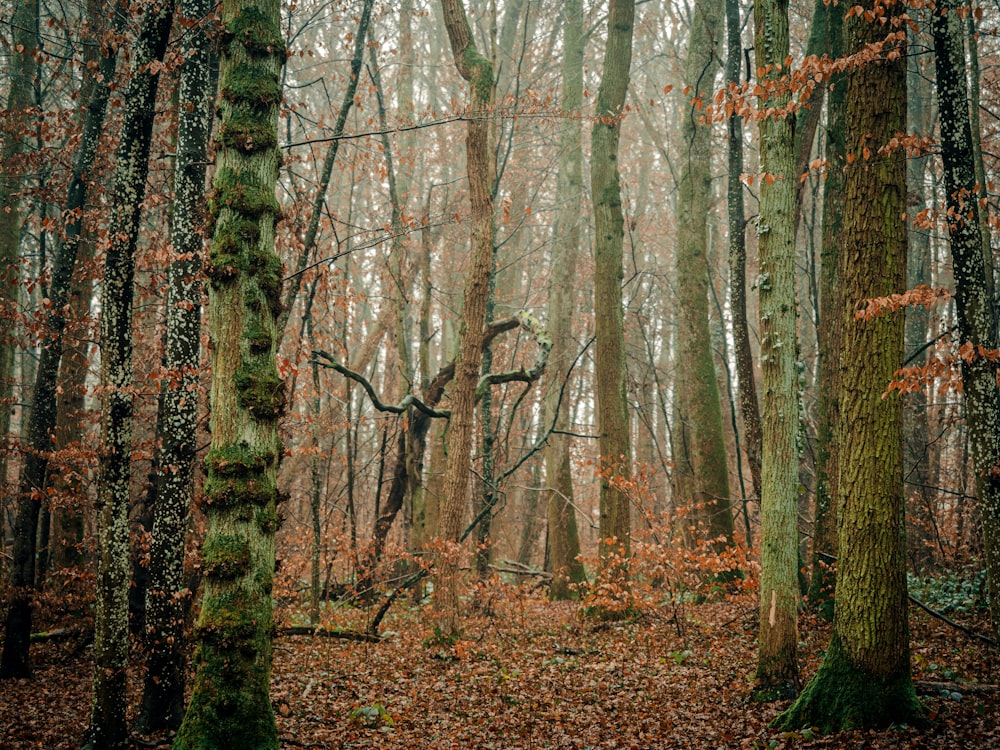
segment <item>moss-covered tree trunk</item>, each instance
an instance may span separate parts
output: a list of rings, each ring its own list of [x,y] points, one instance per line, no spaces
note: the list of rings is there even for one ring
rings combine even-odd
[[[87,178],[93,167],[106,112],[117,59],[117,46],[107,45],[99,65],[100,76],[91,96],[77,151],[74,156],[73,170],[63,211],[67,219],[62,240],[57,246],[49,286],[49,304],[44,319],[45,331],[36,371],[24,440],[26,453],[19,477],[11,575],[12,594],[7,614],[3,655],[0,664],[0,677],[28,677],[31,673],[29,652],[36,556],[36,530],[40,508],[39,497],[44,493],[53,431],[56,424],[58,371],[63,349],[63,335],[66,324],[68,296],[82,230],[82,213],[88,193]],[[116,32],[126,12],[116,5]]]
[[[839,444],[836,434],[839,410],[839,375],[844,304],[838,270],[844,206],[844,170],[846,163],[845,131],[846,75],[840,73],[832,75],[829,83],[825,137],[825,157],[829,164],[824,185],[820,269],[820,321],[818,335],[819,345],[815,505],[809,598],[827,619],[833,618],[833,590],[835,578],[832,566],[837,553],[837,487]],[[829,7],[826,17],[827,50],[832,58],[840,58],[843,48],[843,6]]]
[[[452,407],[447,436],[447,464],[439,523],[438,536],[446,547],[435,559],[435,602],[439,617],[438,626],[442,634],[453,635],[459,633],[458,571],[460,554],[457,546],[469,500],[470,450],[473,440],[473,426],[477,383],[481,366],[486,304],[493,264],[493,152],[490,135],[490,118],[494,92],[493,65],[476,48],[462,0],[441,0],[447,33],[458,72],[470,85],[470,118],[467,123],[466,155],[472,227],[471,254],[464,293],[458,355],[455,361],[455,375],[450,390]]]
[[[583,104],[583,60],[584,52],[582,0],[567,0],[563,6],[563,44],[561,109],[568,115],[560,124],[560,158],[558,184],[559,205],[549,288],[548,326],[552,341],[549,370],[552,376],[545,392],[543,423],[565,431],[569,418],[568,370],[570,363],[570,329],[573,311],[573,286],[577,253],[581,237],[582,171],[581,122],[578,116]],[[569,448],[569,435],[550,434],[545,451],[546,503],[549,562],[553,576],[549,591],[550,599],[568,599],[575,594],[569,585],[584,580],[583,565],[576,559],[581,551],[575,510]]]
[[[865,306],[864,300],[902,292],[906,273],[905,160],[901,148],[885,148],[905,127],[905,41],[896,41],[883,49],[895,58],[875,60],[848,72],[846,123],[848,162],[845,177],[845,209],[839,271],[843,286],[843,350],[841,358],[838,441],[840,445],[838,565],[833,638],[819,671],[792,707],[776,721],[784,727],[818,726],[825,731],[915,722],[922,716],[910,677],[908,616],[906,588],[900,397],[881,397],[902,359],[903,315],[899,312],[856,321],[854,311]],[[884,39],[886,27],[854,19],[850,23],[850,51]],[[891,16],[901,13],[899,5],[885,11]]]
[[[730,506],[728,468],[709,320],[708,218],[711,195],[711,128],[700,120],[713,91],[715,73],[719,62],[718,43],[724,23],[722,0],[698,0],[692,8],[690,34],[684,67],[685,105],[682,114],[681,176],[679,188],[677,226],[678,317],[677,334],[677,361],[685,375],[677,379],[677,395],[674,446],[675,479],[678,504],[690,502],[694,505],[693,518],[709,538],[723,538],[723,546],[733,542],[734,527]]]
[[[599,432],[599,450],[602,464],[599,506],[600,546],[602,558],[621,549],[627,556],[630,549],[630,512],[628,496],[620,484],[630,475],[631,450],[627,396],[622,293],[624,224],[618,159],[620,134],[631,64],[635,0],[611,0],[608,16],[607,39],[591,139],[591,186],[595,226],[595,274],[594,285],[596,386]]]
[[[184,714],[184,617],[192,595],[184,587],[185,536],[192,495],[197,423],[204,226],[204,203],[207,143],[211,121],[210,52],[205,26],[199,21],[211,11],[211,0],[181,0],[181,17],[193,23],[183,38],[184,58],[179,76],[177,150],[174,172],[174,197],[171,230],[172,256],[167,275],[167,323],[165,335],[165,364],[170,377],[160,405],[156,486],[145,610],[146,669],[137,728],[143,732],[178,728]]]
[[[146,7],[134,49],[131,70],[123,98],[122,128],[115,163],[115,185],[103,274],[101,301],[101,355],[102,419],[97,508],[98,560],[95,616],[93,692],[90,720],[83,747],[98,750],[128,748],[127,705],[127,673],[129,646],[128,617],[130,527],[129,519],[132,449],[133,383],[132,304],[134,293],[135,260],[146,182],[159,76],[151,71],[150,64],[163,59],[173,18],[173,2],[163,0]]]
[[[795,165],[793,119],[783,111],[789,103],[789,71],[785,63],[789,55],[787,0],[759,0],[755,4],[755,48],[757,52],[758,85],[763,93],[759,96],[760,170],[760,206],[758,220],[760,321],[762,388],[762,437],[760,630],[755,695],[767,701],[794,696],[799,688],[797,660],[798,556],[798,461],[797,438],[799,419],[795,277],[795,198],[798,182]]]
[[[1000,636],[1000,392],[997,387],[997,366],[987,357],[997,349],[996,312],[990,293],[991,285],[984,259],[977,195],[961,21],[958,11],[962,6],[952,0],[943,0],[932,22],[934,41],[942,155],[948,211],[948,227],[954,270],[956,307],[958,318],[963,387],[972,457],[982,525],[991,616],[994,632]]]
[[[204,595],[196,626],[195,680],[189,706],[173,746],[178,750],[277,749],[278,739],[269,693],[273,630],[272,583],[275,560],[274,537],[278,523],[276,477],[281,448],[276,424],[285,407],[284,386],[276,368],[277,316],[281,308],[282,266],[274,250],[274,228],[280,210],[274,192],[282,155],[277,146],[277,120],[281,94],[281,71],[285,58],[278,0],[224,0],[222,7],[223,31],[220,64],[220,126],[217,142],[216,170],[209,210],[216,223],[208,263],[212,365],[210,442],[204,505],[208,524],[202,550]]]

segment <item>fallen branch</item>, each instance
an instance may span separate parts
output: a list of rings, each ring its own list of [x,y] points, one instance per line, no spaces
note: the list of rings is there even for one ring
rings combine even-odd
[[[49,631],[33,633],[30,636],[30,643],[66,640],[74,638],[85,638],[93,640],[93,629],[74,627],[76,628],[67,628],[56,629]]]
[[[344,639],[353,641],[378,643],[382,640],[376,633],[342,629],[326,629],[321,627],[307,626],[291,626],[278,629],[277,636],[315,636]]]
[[[950,693],[971,694],[988,694],[996,692],[1000,689],[1000,685],[977,683],[936,682],[922,681],[913,681],[914,689],[920,694],[927,695],[936,695],[946,691]]]

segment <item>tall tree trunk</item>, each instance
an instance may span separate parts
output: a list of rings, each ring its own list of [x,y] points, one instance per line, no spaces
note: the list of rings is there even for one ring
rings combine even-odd
[[[581,122],[578,116],[583,106],[583,65],[584,49],[582,0],[568,0],[563,5],[563,44],[561,109],[567,115],[560,124],[560,158],[558,182],[559,205],[549,287],[548,324],[552,342],[549,371],[551,376],[544,398],[543,430],[553,425],[557,430],[567,430],[569,415],[568,380],[571,361],[571,325],[574,308],[573,289],[577,252],[581,238],[580,227],[583,183],[582,172]],[[585,580],[583,565],[578,559],[580,548],[569,451],[570,439],[568,435],[554,433],[549,435],[545,451],[546,503],[549,561],[553,575],[548,597],[555,600],[566,599],[576,595],[570,585]]]
[[[167,321],[165,336],[165,363],[170,384],[161,399],[159,425],[156,488],[151,539],[145,622],[146,669],[137,728],[143,732],[178,728],[183,717],[185,679],[184,670],[184,621],[192,593],[184,587],[185,537],[192,495],[198,406],[202,290],[201,273],[204,237],[204,203],[206,168],[206,148],[210,129],[212,100],[209,43],[203,21],[212,8],[210,0],[181,0],[181,17],[193,23],[183,38],[185,47],[179,82],[177,152],[174,170],[174,198],[171,231],[173,258],[168,268]]]
[[[963,386],[971,452],[982,525],[991,617],[994,633],[1000,636],[1000,469],[1000,395],[996,379],[997,367],[988,356],[997,349],[996,312],[990,293],[991,285],[984,259],[969,110],[960,7],[954,0],[943,0],[932,22],[934,41],[939,112],[949,234],[954,272]]]
[[[135,255],[144,198],[159,76],[148,67],[164,57],[173,17],[173,2],[163,0],[147,7],[134,48],[130,76],[123,98],[124,108],[120,141],[116,152],[115,185],[104,268],[101,302],[101,381],[102,389],[101,452],[98,489],[98,560],[94,647],[93,697],[90,720],[83,747],[97,750],[126,749],[130,741],[126,721],[127,701],[129,559],[130,530],[128,520],[130,500],[133,400],[132,331],[132,303],[134,291]]]
[[[739,383],[739,402],[744,426],[747,460],[750,470],[754,498],[759,502],[761,495],[761,424],[746,308],[746,224],[742,177],[744,169],[742,116],[734,110],[728,119],[728,157],[727,190],[730,276],[730,301],[737,375]],[[728,86],[739,86],[742,57],[740,6],[739,0],[726,0],[727,49],[726,70],[726,82]]]
[[[622,292],[624,223],[618,162],[620,134],[631,64],[635,0],[610,0],[607,40],[591,138],[591,191],[594,208],[595,232],[595,273],[594,286],[596,383],[601,464],[600,495],[600,548],[602,558],[631,552],[629,499],[621,485],[631,472],[630,428],[627,404]]]
[[[675,475],[679,502],[690,501],[694,507],[693,519],[711,539],[722,538],[722,547],[732,543],[734,528],[729,502],[728,468],[719,395],[709,328],[709,303],[708,224],[711,174],[711,129],[701,121],[702,106],[711,96],[718,57],[716,39],[723,25],[722,0],[699,0],[694,4],[684,74],[688,103],[683,112],[682,166],[678,203],[677,272],[679,280],[677,362],[686,375],[678,379],[675,427]]]
[[[844,73],[831,75],[827,97],[827,120],[825,136],[825,157],[829,164],[824,185],[819,290],[820,321],[818,334],[819,344],[815,506],[809,598],[827,619],[833,618],[833,590],[835,577],[831,567],[837,554],[838,478],[840,445],[837,434],[839,415],[840,362],[844,321],[843,310],[845,304],[838,271],[844,208],[844,172],[846,165],[845,121],[847,80]],[[844,47],[843,8],[838,6],[827,12],[827,48],[831,58],[839,59]]]
[[[17,513],[14,530],[13,561],[11,575],[12,594],[6,621],[3,657],[0,663],[0,678],[30,676],[29,642],[32,617],[36,532],[40,503],[39,498],[44,495],[52,433],[56,423],[56,400],[59,366],[63,348],[63,335],[66,324],[66,307],[82,229],[81,215],[87,198],[87,181],[94,164],[115,70],[117,47],[109,46],[99,65],[100,75],[91,97],[74,164],[63,215],[68,217],[63,240],[57,247],[48,292],[49,305],[45,317],[46,338],[40,351],[25,436],[26,454],[19,477]],[[120,24],[126,12],[116,4],[116,24]]]
[[[757,699],[774,700],[795,696],[799,687],[797,659],[798,557],[798,452],[796,444],[799,424],[796,317],[794,215],[798,181],[795,166],[793,119],[783,111],[789,103],[789,49],[787,0],[759,0],[755,5],[755,48],[757,52],[758,85],[764,93],[759,97],[760,167],[760,207],[758,221],[761,358],[763,401],[762,408],[760,632],[755,691]]]
[[[489,122],[494,90],[493,65],[476,49],[462,0],[441,0],[444,19],[456,67],[471,88],[470,117],[467,123],[466,157],[472,222],[471,261],[464,292],[458,355],[455,362],[455,376],[451,388],[451,413],[447,441],[447,465],[438,536],[449,548],[435,559],[435,598],[441,634],[452,635],[459,633],[458,569],[459,559],[458,540],[468,503],[468,490],[476,388],[481,364],[486,305],[493,262],[493,153]]]
[[[819,671],[792,707],[777,720],[784,727],[818,726],[824,731],[882,726],[918,721],[922,712],[910,678],[908,614],[906,593],[900,398],[881,396],[902,360],[903,316],[897,312],[865,320],[855,320],[855,311],[868,299],[902,292],[906,272],[905,159],[901,148],[882,149],[905,128],[905,40],[885,45],[882,57],[848,72],[846,127],[849,158],[845,178],[845,212],[839,269],[844,291],[844,304],[840,311],[844,326],[840,378],[839,554],[833,638]],[[885,39],[886,27],[856,18],[849,23],[851,52]],[[902,12],[901,5],[886,8],[887,22]]]
[[[0,152],[0,231],[0,321],[4,321],[5,332],[0,337],[0,513],[7,507],[7,458],[9,452],[6,445],[10,422],[16,342],[13,333],[20,278],[20,243],[22,224],[20,193],[25,181],[14,162],[26,149],[26,140],[28,109],[34,101],[34,84],[37,73],[36,52],[38,48],[39,0],[26,0],[16,4],[11,24],[12,53],[8,64],[10,78],[6,108],[8,113],[3,126],[3,146]],[[0,572],[6,565],[0,562]]]
[[[278,525],[276,477],[282,449],[276,424],[286,405],[284,386],[276,366],[277,318],[282,306],[282,266],[274,250],[275,222],[281,212],[274,191],[281,159],[277,136],[278,109],[281,99],[281,72],[285,59],[278,0],[223,0],[221,20],[226,29],[220,54],[220,124],[213,195],[208,207],[216,222],[208,265],[212,351],[211,446],[206,462],[205,507],[208,525],[202,549],[204,596],[197,624],[196,674],[190,704],[174,743],[175,750],[198,748],[277,750],[277,729],[269,696],[273,622],[272,585],[275,562],[275,532]]]

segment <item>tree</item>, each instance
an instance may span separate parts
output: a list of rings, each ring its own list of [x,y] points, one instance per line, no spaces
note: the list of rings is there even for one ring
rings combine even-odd
[[[562,107],[564,118],[560,126],[559,205],[549,288],[548,324],[553,346],[550,356],[550,372],[555,374],[545,394],[543,423],[565,430],[569,413],[569,397],[563,393],[564,383],[568,377],[570,328],[573,310],[573,279],[577,249],[580,242],[580,211],[582,200],[582,175],[581,122],[579,118],[583,102],[583,9],[581,0],[568,0],[563,6]],[[552,599],[565,599],[575,595],[569,585],[584,581],[584,569],[579,560],[580,544],[573,498],[573,486],[569,450],[569,435],[550,434],[545,452],[549,563],[553,574],[548,596]]]
[[[281,446],[276,423],[286,404],[284,385],[276,367],[277,318],[282,306],[282,265],[274,251],[275,224],[280,212],[274,191],[281,159],[276,132],[285,46],[281,32],[280,3],[276,0],[226,0],[222,6],[223,33],[220,54],[220,124],[217,140],[216,169],[209,209],[215,227],[206,272],[209,278],[210,334],[212,343],[211,446],[206,461],[205,507],[207,528],[202,550],[204,594],[197,624],[196,674],[190,703],[174,743],[176,750],[203,748],[277,749],[277,731],[269,694],[273,623],[272,590],[275,561],[274,535],[278,524],[276,478]]]
[[[674,447],[678,498],[691,501],[695,509],[694,517],[713,540],[722,537],[724,545],[732,542],[734,527],[729,505],[728,465],[723,434],[721,410],[708,319],[708,225],[711,172],[711,129],[701,120],[703,108],[711,95],[718,60],[716,35],[723,28],[722,3],[718,0],[698,0],[692,9],[687,55],[684,65],[685,95],[689,103],[682,111],[681,173],[678,199],[677,278],[684,280],[678,286],[678,322],[676,361],[685,374],[677,378],[676,417]]]
[[[843,286],[843,348],[840,362],[839,395],[838,562],[833,635],[822,666],[796,702],[775,722],[784,727],[818,726],[825,731],[918,722],[923,714],[910,678],[908,614],[906,595],[900,401],[897,395],[881,396],[902,360],[903,317],[899,312],[873,317],[864,315],[865,301],[902,292],[906,273],[905,158],[895,139],[905,130],[905,34],[890,23],[903,11],[899,4],[864,6],[885,14],[886,26],[866,21],[863,14],[853,14],[848,24],[849,50],[856,52],[881,45],[881,55],[851,69],[847,76],[845,206],[839,273]]]
[[[44,315],[45,339],[40,351],[24,440],[26,455],[19,475],[11,577],[12,595],[7,615],[0,678],[31,676],[29,651],[36,562],[36,533],[41,499],[45,492],[52,436],[57,414],[56,401],[59,367],[63,349],[63,335],[66,325],[66,307],[82,231],[82,213],[88,194],[88,178],[94,165],[109,98],[117,60],[117,42],[111,41],[102,51],[97,85],[93,88],[74,161],[64,211],[67,220],[62,240],[57,245],[49,287],[49,304]],[[125,15],[123,8],[115,4],[114,29],[120,33]]]
[[[8,404],[13,392],[13,377],[16,346],[13,334],[19,278],[19,254],[22,226],[19,194],[26,181],[16,165],[17,160],[26,150],[26,135],[29,129],[28,110],[34,100],[34,87],[37,70],[35,55],[38,48],[38,2],[22,2],[17,4],[11,23],[12,29],[13,54],[9,66],[10,81],[6,109],[8,114],[3,127],[3,145],[0,155],[0,205],[5,208],[0,213],[0,320],[4,321],[7,332],[0,339],[0,446],[6,441],[9,430],[11,409]],[[0,487],[6,483],[8,451],[5,446],[0,451]]]
[[[210,52],[205,20],[211,9],[210,0],[181,0],[181,17],[192,24],[183,38],[184,54],[178,85],[177,143],[174,170],[174,205],[171,228],[172,259],[167,272],[167,318],[165,334],[165,362],[168,386],[162,395],[154,481],[156,499],[153,509],[145,624],[146,667],[137,729],[144,732],[178,728],[183,717],[185,680],[184,619],[192,594],[184,585],[185,538],[192,495],[198,409],[203,248],[206,150],[212,116]]]
[[[624,223],[618,162],[620,136],[631,63],[635,0],[610,0],[606,46],[591,138],[591,191],[594,208],[595,236],[595,272],[594,285],[596,386],[601,464],[600,495],[600,540],[602,558],[621,549],[627,556],[631,548],[629,499],[620,483],[629,476],[631,457],[627,395],[622,292]]]
[[[791,99],[787,0],[759,0],[755,5],[755,45],[759,80],[760,184],[760,207],[758,221],[761,358],[763,398],[762,409],[760,633],[755,695],[764,701],[794,696],[798,689],[797,647],[798,569],[798,460],[797,439],[799,424],[795,275],[795,198],[798,181],[795,172],[793,120],[787,110]]]
[[[444,20],[455,64],[459,73],[470,85],[469,118],[467,122],[466,159],[472,228],[470,266],[466,277],[458,353],[455,363],[455,376],[450,390],[452,407],[447,440],[447,465],[438,536],[447,548],[438,553],[435,560],[435,601],[439,617],[439,631],[447,636],[459,633],[458,608],[458,564],[456,547],[468,503],[469,463],[477,385],[481,365],[486,305],[493,265],[494,220],[493,215],[493,149],[491,143],[489,119],[493,105],[494,77],[492,63],[477,50],[462,0],[441,0]]]
[[[98,750],[128,747],[127,706],[129,555],[130,532],[128,523],[132,454],[133,379],[132,354],[132,304],[134,293],[135,255],[144,198],[159,76],[152,64],[163,59],[173,18],[173,2],[163,0],[146,7],[134,49],[131,70],[123,98],[122,130],[116,154],[114,194],[105,257],[101,301],[101,383],[103,388],[98,499],[98,561],[94,648],[93,698],[90,721],[83,747]]]
[[[991,357],[997,351],[996,312],[991,293],[991,284],[984,258],[969,109],[960,6],[953,0],[943,0],[932,20],[935,56],[937,96],[940,113],[941,150],[946,192],[948,231],[953,261],[963,388],[969,432],[969,441],[981,516],[992,625],[995,634],[1000,635],[1000,392],[997,387],[996,366]]]
[[[828,619],[832,619],[834,578],[831,565],[837,553],[837,483],[840,446],[836,435],[839,411],[839,382],[844,300],[838,270],[838,260],[841,250],[844,203],[844,170],[846,165],[845,122],[846,96],[846,74],[833,72],[828,85],[825,137],[825,158],[830,163],[824,183],[819,292],[820,315],[818,336],[819,342],[815,505],[809,598]],[[843,7],[829,8],[825,14],[828,55],[834,60],[840,57],[844,46]]]

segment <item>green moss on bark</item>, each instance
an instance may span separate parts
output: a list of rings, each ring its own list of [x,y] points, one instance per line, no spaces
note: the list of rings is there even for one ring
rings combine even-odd
[[[851,729],[884,728],[894,724],[922,725],[925,721],[923,708],[916,696],[908,669],[899,674],[880,676],[860,668],[851,662],[838,637],[835,633],[819,671],[794,704],[774,721],[773,727],[791,730],[806,727],[818,727],[823,733]]]
[[[249,542],[245,537],[233,535],[218,535],[207,539],[202,550],[203,569],[207,575],[219,578],[236,578],[245,574],[250,570],[251,562],[251,554]]]
[[[207,470],[219,477],[245,477],[258,474],[263,471],[274,462],[275,456],[270,453],[264,453],[255,451],[243,441],[221,448],[215,448],[209,451],[205,459],[205,465]]]
[[[250,507],[262,507],[276,500],[277,494],[272,482],[261,479],[227,478],[210,476],[205,483],[205,493],[204,510],[209,511],[219,511],[243,506]]]
[[[259,419],[277,419],[283,412],[287,402],[283,383],[271,358],[261,358],[261,361],[244,362],[235,375],[234,382],[241,405]]]
[[[223,167],[218,170],[214,182],[214,188],[209,205],[210,210],[216,214],[223,208],[228,208],[241,215],[242,219],[231,220],[217,226],[215,239],[212,245],[224,248],[234,244],[238,246],[255,245],[260,236],[260,230],[257,226],[252,231],[247,225],[267,214],[276,217],[280,214],[280,207],[275,197],[273,188],[259,184],[255,174],[248,172],[238,172],[230,168]]]
[[[256,8],[247,8],[227,25],[226,44],[240,43],[249,54],[258,57],[280,55],[283,59],[285,52],[285,47],[277,19],[270,18]]]
[[[282,94],[280,83],[274,80],[269,74],[265,63],[244,63],[229,70],[221,85],[220,92],[223,99],[231,103],[259,111],[266,111],[281,104]]]
[[[234,112],[220,129],[217,139],[219,146],[232,148],[248,155],[259,153],[266,150],[271,150],[277,146],[277,134],[270,121],[270,116],[259,117],[247,112]]]

